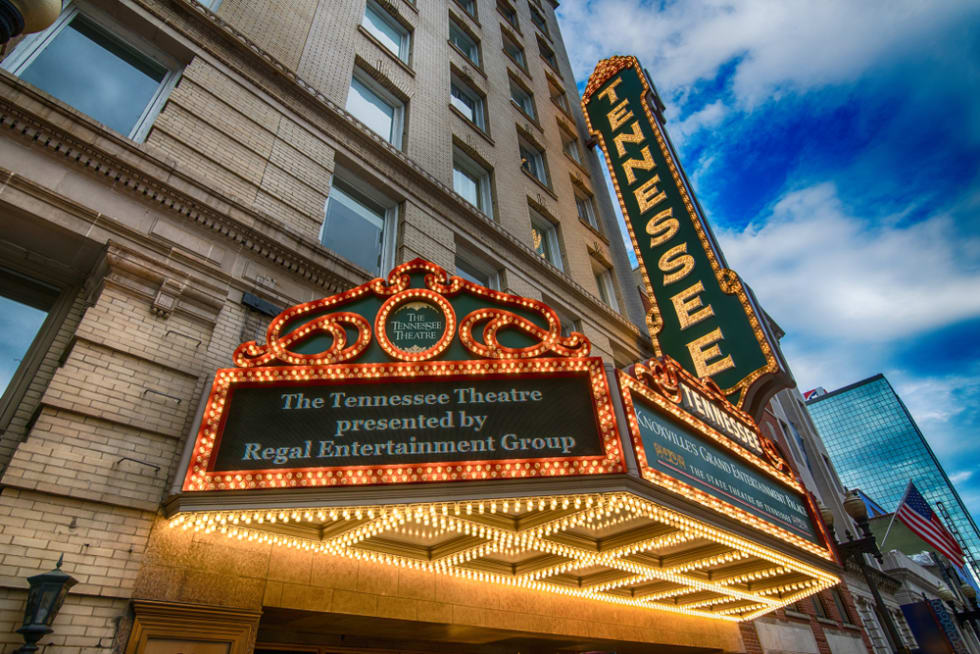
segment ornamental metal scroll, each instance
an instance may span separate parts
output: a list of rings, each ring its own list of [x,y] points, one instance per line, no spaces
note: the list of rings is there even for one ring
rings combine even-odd
[[[709,430],[715,440],[742,457],[748,458],[761,467],[770,468],[782,481],[799,486],[799,482],[775,442],[763,434],[751,416],[728,402],[723,390],[710,378],[698,378],[688,372],[677,362],[668,355],[632,365],[627,371],[646,391],[669,401],[673,413],[687,422]],[[692,400],[692,394],[698,394],[699,400]],[[723,412],[727,417],[722,420],[717,419]]]
[[[403,361],[487,359],[525,359],[541,357],[588,357],[592,345],[582,333],[574,332],[564,335],[560,319],[550,307],[539,301],[494,290],[449,273],[438,265],[416,258],[393,269],[386,278],[378,278],[339,294],[290,307],[274,318],[267,328],[265,344],[250,341],[239,345],[233,356],[235,366],[245,368],[280,364],[293,365],[328,365],[373,359]],[[424,342],[407,346],[394,342],[390,335],[403,332],[391,329],[390,319],[406,307],[428,313],[431,319],[421,323],[432,327],[431,338],[425,342],[425,332],[405,331],[408,338],[421,337]],[[403,323],[407,329],[417,325]]]

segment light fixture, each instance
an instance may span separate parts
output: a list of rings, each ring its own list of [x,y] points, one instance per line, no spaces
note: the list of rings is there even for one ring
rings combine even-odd
[[[27,578],[30,585],[23,624],[17,631],[25,639],[25,644],[16,650],[14,654],[29,654],[38,650],[37,641],[53,631],[51,626],[64,601],[69,589],[77,583],[76,579],[60,570],[63,560],[63,554],[59,559],[55,568],[49,572]]]
[[[833,528],[832,512],[821,513],[837,546],[842,561],[845,565],[850,560],[858,567],[871,591],[878,615],[885,627],[891,640],[900,654],[908,654],[909,650],[903,643],[891,614],[882,599],[876,582],[872,579],[870,569],[863,555],[870,554],[881,564],[883,558],[869,525],[867,506],[857,490],[853,489],[847,492],[843,504],[844,510],[857,524],[861,532],[861,537],[852,537],[850,532],[845,529],[845,536],[850,540],[837,543]],[[829,513],[831,521],[825,520]]]
[[[37,32],[46,29],[55,21],[61,12],[62,4],[61,0],[0,0],[0,44],[5,43],[12,38],[21,34]]]
[[[835,575],[630,493],[598,493],[387,505],[230,510],[180,511],[169,518],[171,528],[278,546],[464,578],[480,582],[729,621],[750,620],[840,582]],[[390,549],[385,543],[409,536],[438,536],[457,543],[439,558],[404,543]],[[635,535],[637,539],[598,549],[584,543],[580,534],[613,528]],[[524,556],[549,557],[547,566],[522,572],[493,560]],[[661,549],[688,545],[691,557],[667,562]],[[593,581],[583,578],[573,581],[578,571],[604,567],[608,575]],[[687,604],[678,597],[704,592],[717,594],[716,602],[700,596]],[[696,554],[707,540],[717,548]],[[667,584],[662,588],[643,590],[650,584]],[[723,571],[713,578],[711,569]]]

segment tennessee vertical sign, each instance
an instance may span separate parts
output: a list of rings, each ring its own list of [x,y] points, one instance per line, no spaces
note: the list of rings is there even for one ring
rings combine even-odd
[[[756,417],[773,393],[792,385],[770,330],[749,292],[734,271],[727,268],[718,246],[697,207],[687,181],[651,103],[656,101],[650,84],[635,57],[614,57],[601,61],[588,82],[582,101],[589,128],[604,152],[652,304],[646,321],[658,356],[669,355],[697,377],[710,377],[737,406]]]

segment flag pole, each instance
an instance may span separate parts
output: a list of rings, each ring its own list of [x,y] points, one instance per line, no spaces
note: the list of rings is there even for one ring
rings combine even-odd
[[[879,546],[882,550],[887,539],[896,517],[897,516],[898,508],[896,508],[892,515],[891,519],[884,535]],[[899,508],[905,502],[912,486],[912,482],[911,479],[898,506]]]

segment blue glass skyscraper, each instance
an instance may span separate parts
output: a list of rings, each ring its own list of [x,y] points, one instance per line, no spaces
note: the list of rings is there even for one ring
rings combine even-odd
[[[905,405],[882,374],[869,378],[822,395],[808,395],[807,406],[841,480],[849,488],[859,488],[890,512],[896,510],[909,481],[913,481],[921,493],[958,539],[976,578],[980,559],[980,531]],[[948,524],[940,504],[945,508],[952,524]]]

